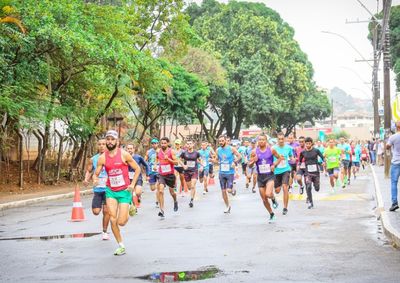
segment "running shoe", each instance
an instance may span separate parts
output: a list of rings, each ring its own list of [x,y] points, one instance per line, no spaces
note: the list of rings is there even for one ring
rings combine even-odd
[[[310,203],[309,202],[309,198],[307,196],[306,200],[306,204]]]
[[[110,238],[109,234],[106,232],[102,232],[102,240],[109,240]]]
[[[272,198],[272,203],[274,204],[272,204],[274,209],[278,208],[279,205],[275,198],[273,200]]]
[[[254,186],[252,189],[252,193],[256,193],[256,190]]]
[[[206,191],[203,191],[203,195],[206,195]]]
[[[137,209],[135,205],[133,204],[131,204],[129,208],[129,215],[132,217],[136,215]]]
[[[159,208],[159,203],[157,201],[155,204],[156,209],[157,208]]]
[[[348,179],[347,184],[348,185],[350,185],[350,179]]]
[[[249,183],[246,183],[246,189],[250,188],[249,187]]]
[[[141,198],[138,198],[137,208],[140,208],[141,206]]]
[[[292,187],[289,187],[288,191],[290,195],[291,193],[292,195]]]
[[[231,192],[232,196],[234,196],[236,195],[236,189],[232,189],[232,194]]]
[[[310,204],[309,202],[308,209],[310,209],[314,208],[312,201]]]
[[[178,211],[178,202],[174,202],[174,210],[175,212]]]
[[[125,253],[125,248],[123,247],[118,247],[114,253],[114,255],[118,256],[126,254]]]
[[[165,216],[164,217],[164,212],[160,210],[158,214],[158,216],[162,218],[162,220]]]
[[[224,211],[225,215],[226,214],[230,213],[231,210],[231,206],[227,207]]]
[[[301,196],[304,192],[304,186],[301,186],[299,192]]]
[[[269,222],[274,222],[276,219],[276,217],[274,213],[273,213],[271,214],[270,215]]]
[[[194,204],[193,205],[193,201],[190,201],[189,203],[189,207],[192,208],[193,208]]]
[[[287,215],[288,211],[288,209],[287,208],[283,208],[283,215]]]
[[[395,203],[393,204],[392,205],[389,210],[389,211],[393,212],[397,210],[398,208],[399,210],[399,205]]]

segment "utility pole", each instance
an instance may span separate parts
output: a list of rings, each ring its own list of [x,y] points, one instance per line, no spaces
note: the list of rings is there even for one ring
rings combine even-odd
[[[378,49],[378,24],[374,19],[373,24],[373,34],[372,38],[373,52],[374,60],[372,74],[372,82],[373,102],[374,124],[374,138],[378,133],[379,135],[380,123],[380,118],[378,108],[378,100],[380,97],[380,87],[378,79],[379,58]]]

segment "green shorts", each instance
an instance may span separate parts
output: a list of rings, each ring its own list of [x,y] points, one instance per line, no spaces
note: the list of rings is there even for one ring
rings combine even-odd
[[[116,199],[118,203],[131,203],[132,201],[132,195],[130,191],[126,189],[125,190],[117,191],[112,191],[111,189],[107,188],[106,191],[106,198],[111,198]]]

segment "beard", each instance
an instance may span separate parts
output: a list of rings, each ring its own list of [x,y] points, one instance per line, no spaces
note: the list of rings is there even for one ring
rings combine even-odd
[[[112,145],[114,144],[106,144],[107,149],[110,151],[114,150],[116,148],[117,144]]]

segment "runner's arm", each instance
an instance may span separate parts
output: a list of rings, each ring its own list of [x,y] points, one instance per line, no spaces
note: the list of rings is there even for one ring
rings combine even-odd
[[[250,167],[252,167],[254,163],[255,164],[258,160],[258,157],[256,153],[256,150],[252,150],[251,154],[250,155],[250,159],[248,165]]]
[[[241,161],[241,154],[238,152],[236,148],[232,147],[232,151],[237,158],[237,159],[233,161],[236,163],[236,164],[239,163],[240,159]]]
[[[131,183],[129,187],[134,188],[138,179],[140,175],[140,168],[139,166],[129,153],[125,151],[123,151],[122,156],[123,160],[134,170],[134,176]]]
[[[146,161],[145,161],[143,157],[140,156],[139,161],[139,165],[142,165],[145,169],[147,177],[150,173],[150,167]]]
[[[172,162],[174,165],[178,165],[179,163],[179,161],[176,156],[174,152],[175,151],[171,151],[171,155],[172,159],[171,159],[167,157],[168,161]]]
[[[86,167],[85,177],[83,182],[84,186],[87,186],[89,183],[93,173],[93,160],[90,158]]]
[[[98,159],[97,166],[96,164],[96,169],[93,175],[93,184],[96,185],[98,184],[98,177],[102,169],[105,164],[105,154],[103,153]]]

